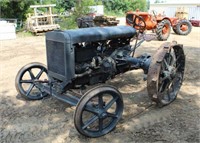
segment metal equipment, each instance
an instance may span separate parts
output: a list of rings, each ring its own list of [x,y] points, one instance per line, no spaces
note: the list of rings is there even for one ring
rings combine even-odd
[[[131,11],[127,12],[126,17],[126,23],[127,25],[131,25],[132,24],[132,20],[134,15],[137,15],[143,18],[145,22],[146,26],[146,30],[152,30],[156,32],[157,38],[157,39],[161,41],[166,40],[167,40],[169,36],[171,31],[171,27],[176,34],[181,35],[187,35],[191,32],[192,28],[192,26],[189,20],[183,19],[181,19],[177,17],[172,17],[174,18],[164,16],[160,14],[158,15],[157,16],[153,10],[153,15],[148,13],[149,12],[141,12],[138,10],[135,12]],[[141,22],[139,21],[135,22],[137,23]]]
[[[98,26],[102,27],[105,26],[117,26],[118,23],[119,25],[119,20],[116,20],[116,17],[112,16],[106,16],[103,15],[99,16],[94,16],[96,17],[90,16],[84,16],[77,19],[77,24],[79,28],[93,27]]]
[[[74,125],[80,134],[90,137],[98,137],[106,134],[114,129],[120,119],[121,118],[124,106],[122,95],[115,87],[104,84],[107,80],[114,78],[117,74],[136,69],[142,69],[147,76],[147,86],[149,97],[159,105],[162,106],[169,104],[176,99],[177,95],[182,83],[183,79],[185,64],[185,57],[182,44],[181,46],[175,42],[171,43],[167,42],[162,44],[154,56],[143,54],[138,57],[134,57],[135,50],[140,46],[142,42],[149,40],[146,35],[138,36],[145,28],[145,24],[143,25],[132,23],[136,28],[128,26],[98,27],[85,28],[72,30],[47,32],[46,37],[47,69],[42,63],[31,63],[21,68],[16,77],[15,83],[17,91],[25,98],[31,100],[38,100],[50,95],[64,102],[76,107],[74,115]],[[142,20],[143,24],[146,22],[135,14],[133,21]],[[87,91],[83,94],[80,92],[75,92],[74,89],[78,89],[81,91],[84,87]],[[129,45],[132,39],[136,40],[135,46]],[[98,85],[93,88],[87,90],[92,85]],[[142,37],[141,41],[138,37]]]

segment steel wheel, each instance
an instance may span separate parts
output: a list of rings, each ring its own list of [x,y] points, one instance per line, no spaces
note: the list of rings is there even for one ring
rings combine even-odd
[[[86,136],[91,137],[97,137],[102,136],[113,130],[120,119],[122,115],[123,109],[123,100],[121,95],[119,91],[113,87],[111,86],[105,85],[103,86],[99,86],[92,89],[86,93],[84,95],[80,100],[78,104],[77,105],[74,116],[74,122],[75,126],[79,133]]]
[[[159,49],[157,54],[154,56],[148,72],[147,85],[148,93],[152,100],[158,103],[159,106],[163,106],[169,104],[176,99],[178,92],[179,91],[183,81],[184,70],[185,66],[185,57],[183,51],[182,46],[178,45],[174,45],[176,46],[161,48]]]
[[[17,74],[15,81],[15,85],[16,89],[20,95],[26,99],[34,100],[38,100],[44,98],[42,97],[47,96],[47,94],[43,92],[38,88],[37,89],[36,82],[39,80],[43,80],[48,79],[47,73],[47,69],[46,69],[45,65],[44,65],[40,63],[30,63],[21,68]]]

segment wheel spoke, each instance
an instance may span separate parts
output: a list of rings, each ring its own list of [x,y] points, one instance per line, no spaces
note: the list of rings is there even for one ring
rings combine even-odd
[[[119,117],[115,114],[107,112],[107,116],[110,117],[114,118],[118,118]]]
[[[119,97],[117,96],[115,97],[106,105],[105,110],[106,111],[110,108]]]
[[[94,115],[93,117],[89,119],[85,124],[84,122],[84,126],[82,127],[83,131],[85,129],[90,125],[95,122],[98,118],[98,116]]]
[[[169,66],[166,60],[167,59],[164,59],[164,63],[167,69],[169,70]]]
[[[42,69],[41,70],[38,74],[37,73],[36,79],[39,79],[43,72],[44,72],[44,68]]]
[[[171,101],[170,93],[169,92],[169,88],[167,91],[168,101]]]
[[[32,83],[28,90],[26,94],[26,96],[28,96],[35,85],[33,84]]]
[[[20,80],[20,83],[33,83],[33,80]]]
[[[171,48],[168,53],[166,54],[168,54],[167,58],[167,62],[170,66],[171,58]]]
[[[42,91],[39,87],[38,89],[40,92],[40,97],[41,97],[45,96],[43,94],[45,93],[43,92]]]
[[[103,118],[99,118],[99,131],[102,132],[103,128]]]
[[[163,88],[164,83],[163,80],[158,91],[159,92],[161,92]]]
[[[98,114],[98,109],[95,108],[88,104],[87,104],[84,109],[86,111],[96,114]]]
[[[30,68],[28,71],[30,75],[31,79],[35,79],[35,77]]]

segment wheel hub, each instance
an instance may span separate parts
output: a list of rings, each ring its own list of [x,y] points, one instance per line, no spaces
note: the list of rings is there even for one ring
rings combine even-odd
[[[107,117],[107,113],[106,112],[102,112],[104,113],[99,114],[99,118],[101,118],[102,119]]]
[[[168,66],[168,70],[163,71],[164,77],[164,79],[170,79],[170,80],[174,78],[176,74],[176,71],[174,67],[172,66]]]
[[[170,75],[172,79],[175,78],[176,73],[176,69],[173,67],[172,67]]]
[[[169,26],[168,25],[164,25],[163,30],[162,28],[162,33],[165,34],[167,34],[169,31]]]
[[[181,25],[181,28],[179,28],[183,31],[187,31],[188,30],[188,26],[186,25]]]

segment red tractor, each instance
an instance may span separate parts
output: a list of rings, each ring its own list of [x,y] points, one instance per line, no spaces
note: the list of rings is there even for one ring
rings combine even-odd
[[[146,26],[146,30],[151,30],[156,33],[157,37],[157,39],[161,41],[166,40],[169,36],[171,31],[171,27],[176,34],[181,35],[187,35],[191,32],[192,26],[190,22],[188,20],[184,19],[180,19],[175,17],[173,18],[166,17],[161,15],[162,14],[157,15],[153,12],[154,13],[153,15],[148,13],[149,12],[141,12],[138,10],[135,12],[131,11],[127,12],[126,17],[126,24],[129,25],[133,26],[132,23],[133,23],[134,15],[134,14],[140,16],[142,20],[143,18],[145,22],[146,23],[141,23],[142,24]],[[140,24],[139,20],[134,23],[136,23]]]

